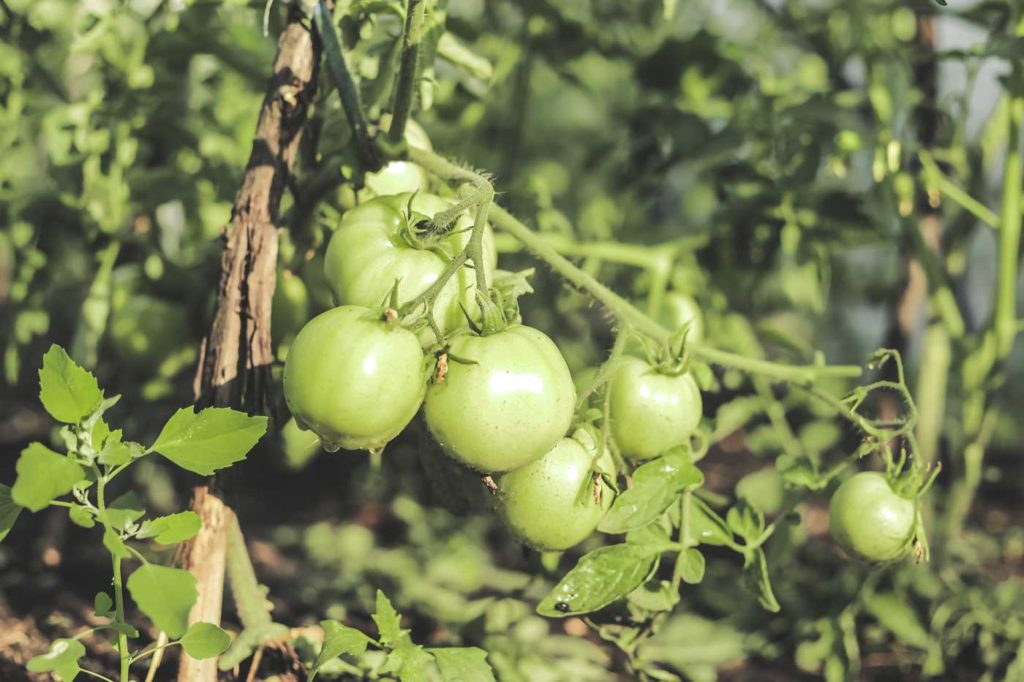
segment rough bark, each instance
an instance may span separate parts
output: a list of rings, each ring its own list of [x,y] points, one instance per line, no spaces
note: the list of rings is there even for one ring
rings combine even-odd
[[[260,114],[251,154],[233,208],[231,224],[226,230],[218,293],[218,308],[208,336],[204,340],[194,386],[197,402],[201,405],[221,405],[263,414],[270,412],[270,369],[272,358],[270,331],[271,302],[274,290],[277,253],[276,223],[282,194],[295,160],[304,124],[315,93],[320,46],[294,5],[288,23],[279,40],[277,57]]]

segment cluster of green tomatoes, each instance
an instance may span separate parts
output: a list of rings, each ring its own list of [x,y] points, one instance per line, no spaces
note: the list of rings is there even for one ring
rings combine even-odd
[[[379,450],[401,433],[420,412],[430,433],[448,456],[481,476],[492,488],[493,508],[516,537],[532,547],[547,551],[565,550],[592,534],[615,496],[615,464],[598,429],[577,421],[577,390],[565,360],[556,344],[543,332],[520,322],[515,306],[486,305],[477,283],[490,283],[498,263],[489,226],[483,233],[483,263],[465,264],[452,274],[448,267],[470,240],[471,217],[462,215],[441,229],[431,218],[452,207],[450,200],[421,191],[376,197],[346,211],[328,243],[324,270],[338,305],[312,318],[300,329],[288,351],[283,376],[286,401],[298,424],[315,432],[326,450]],[[701,393],[694,379],[684,368],[628,356],[617,362],[607,383],[609,432],[623,459],[650,459],[677,445],[688,443],[702,416]],[[433,286],[433,295],[424,301],[422,294]]]

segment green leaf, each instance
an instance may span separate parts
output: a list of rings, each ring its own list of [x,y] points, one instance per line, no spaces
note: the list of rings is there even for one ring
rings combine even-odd
[[[703,580],[705,569],[705,559],[701,552],[695,548],[690,547],[679,553],[677,561],[681,562],[680,568],[683,582],[690,584],[698,584]]]
[[[679,592],[672,588],[672,584],[666,580],[652,580],[646,582],[626,596],[629,602],[642,609],[649,611],[672,611],[679,601]]]
[[[106,439],[111,435],[111,431],[106,421],[100,418],[95,421],[92,431],[91,440],[93,449],[97,451],[101,450]],[[117,433],[120,439],[120,429]]]
[[[493,671],[487,660],[487,651],[474,647],[457,647],[455,648],[432,648],[425,650],[432,655],[440,670],[443,682],[496,682]]]
[[[188,614],[197,599],[196,580],[188,571],[150,564],[145,564],[132,573],[127,580],[127,588],[133,600],[158,628],[162,630],[172,639],[177,639],[185,633],[188,627]]]
[[[252,417],[228,408],[208,408],[196,413],[189,406],[178,410],[167,422],[151,449],[159,453],[182,468],[201,475],[211,475],[215,471],[242,460],[266,431],[268,418],[261,416]]]
[[[231,638],[223,629],[211,623],[197,622],[190,626],[180,641],[182,646],[187,654],[194,659],[200,660],[217,657],[226,650],[230,644]]]
[[[614,534],[623,533],[646,525],[661,515],[678,497],[685,488],[700,486],[703,482],[703,474],[695,467],[686,454],[671,451],[664,456],[640,466],[634,473],[632,485],[617,497],[598,527],[601,532]]]
[[[325,620],[320,623],[324,631],[324,642],[313,666],[312,672],[316,672],[326,663],[342,655],[360,656],[373,640],[362,632],[356,629],[332,620]]]
[[[891,632],[900,640],[905,643],[918,648],[927,650],[932,644],[932,639],[928,632],[922,624],[917,614],[904,598],[894,593],[874,593],[865,600],[865,607],[868,613],[875,617],[881,625]]]
[[[21,452],[16,466],[17,478],[11,492],[11,497],[15,503],[36,513],[49,505],[51,501],[71,491],[74,485],[86,478],[85,470],[77,463],[37,442],[31,444]]]
[[[141,444],[130,441],[122,441],[122,431],[119,429],[112,432],[106,439],[98,455],[98,459],[101,464],[112,466],[118,466],[126,463],[145,454],[145,449]]]
[[[112,599],[108,593],[104,592],[98,592],[94,598],[94,612],[97,617],[110,617],[113,613],[113,608],[114,604]]]
[[[401,643],[389,653],[382,672],[397,672],[400,682],[431,682],[432,678],[431,673],[433,658],[423,647],[413,644],[406,636]]]
[[[14,502],[11,495],[12,489],[8,486],[0,484],[0,541],[6,538],[10,530],[13,526],[21,511],[22,507]]]
[[[759,548],[746,556],[744,564],[742,577],[744,586],[757,597],[760,605],[765,609],[771,612],[777,612],[781,610],[774,594],[769,580],[766,557],[763,549]]]
[[[39,371],[40,391],[40,399],[48,413],[55,419],[63,423],[77,424],[93,413],[103,400],[103,395],[94,376],[74,362],[62,348],[54,344],[43,357],[43,368]]]
[[[659,562],[660,554],[647,546],[625,543],[602,547],[583,556],[574,568],[570,570],[536,608],[540,615],[551,617],[561,617],[589,613],[600,609],[627,595],[651,577]]]
[[[83,505],[77,503],[73,503],[68,509],[69,518],[74,524],[84,528],[93,528],[96,524],[95,514],[92,509]]]
[[[378,589],[376,595],[376,608],[373,619],[377,626],[380,637],[381,644],[387,647],[396,645],[401,639],[403,632],[400,626],[400,617],[387,597],[382,590]]]
[[[732,534],[724,520],[701,500],[691,497],[690,532],[689,540],[712,546],[725,546],[732,540]]]
[[[176,544],[194,537],[199,531],[201,527],[201,518],[193,511],[184,511],[177,513],[159,517],[143,522],[136,536],[139,539],[153,538],[158,543],[166,545]]]
[[[109,527],[105,527],[103,537],[103,545],[113,557],[123,559],[129,558],[131,555],[122,538],[113,530]]]
[[[729,528],[738,535],[748,541],[754,541],[760,536],[765,527],[764,515],[744,499],[740,499],[735,506],[729,509],[726,518]]]
[[[71,682],[80,671],[78,662],[86,653],[85,647],[78,640],[68,639],[57,639],[51,644],[47,653],[33,658],[28,662],[26,667],[28,671],[41,673],[46,672],[52,672],[64,682]]]
[[[137,519],[144,515],[145,511],[140,500],[133,490],[120,496],[108,505],[105,510],[106,522],[117,530],[124,530]]]

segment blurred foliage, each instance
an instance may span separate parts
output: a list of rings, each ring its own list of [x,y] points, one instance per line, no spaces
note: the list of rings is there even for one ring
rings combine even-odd
[[[727,675],[868,679],[1024,680],[1024,546],[1019,507],[1020,353],[1009,356],[1001,380],[985,386],[994,407],[980,494],[965,532],[946,535],[947,494],[964,471],[960,456],[970,440],[960,417],[966,381],[959,370],[993,309],[994,236],[977,212],[948,197],[918,158],[926,150],[944,175],[988,206],[997,206],[1008,113],[996,74],[1022,57],[1018,3],[985,2],[943,9],[926,3],[746,0],[674,2],[452,0],[436,3],[416,118],[442,153],[494,173],[502,202],[616,289],[657,312],[664,287],[694,296],[703,308],[710,345],[789,362],[855,362],[890,341],[917,229],[926,215],[941,217],[940,256],[966,324],[954,341],[938,457],[949,466],[934,495],[934,562],[873,569],[845,560],[824,536],[822,495],[799,506],[802,523],[784,524],[764,547],[779,613],[770,613],[737,586],[743,569],[725,550],[709,549],[702,583],[685,586],[672,613],[655,576],[629,600],[589,619],[545,620],[533,609],[582,552],[540,557],[522,551],[487,515],[464,515],[480,501],[459,498],[463,476],[413,434],[390,448],[378,469],[360,455],[317,455],[303,433],[285,428],[279,447],[264,450],[228,488],[248,536],[274,547],[273,560],[257,561],[282,621],[295,626],[327,617],[366,626],[378,587],[387,591],[424,644],[483,647],[500,680],[603,680],[616,674],[706,681]],[[0,449],[7,470],[25,441],[40,436],[34,369],[51,341],[61,343],[125,400],[115,411],[134,428],[155,430],[168,404],[187,403],[197,345],[211,318],[223,227],[249,151],[275,43],[262,33],[263,3],[201,0],[1,0],[0,5],[0,256]],[[801,474],[796,460],[825,465],[854,451],[858,440],[809,397],[727,370],[706,378],[714,444],[701,465],[708,480],[708,503],[724,512],[736,496],[772,518]],[[311,313],[332,304],[321,271],[323,245],[341,212],[358,200],[362,179],[336,93],[324,82],[284,207],[281,268],[309,289],[293,295]],[[372,121],[387,108],[402,22],[402,2],[348,0],[337,2],[340,30]],[[599,363],[610,347],[613,332],[591,300],[538,269],[523,317],[554,336],[574,371]],[[903,343],[912,382],[936,370],[923,351],[928,302],[920,302]],[[187,488],[161,469],[138,467],[154,509],[170,509]],[[503,267],[513,270],[533,263],[506,243]],[[269,10],[269,36],[281,28],[285,2]],[[4,570],[27,571],[20,556],[4,553]],[[24,519],[9,543],[44,522]],[[637,625],[637,601],[654,617]]]

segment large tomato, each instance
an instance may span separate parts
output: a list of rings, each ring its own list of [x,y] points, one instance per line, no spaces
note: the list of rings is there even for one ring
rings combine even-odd
[[[331,238],[325,258],[325,272],[339,304],[375,307],[384,304],[397,279],[400,306],[414,298],[437,280],[452,258],[462,251],[469,238],[472,221],[468,216],[461,217],[448,235],[430,246],[415,244],[409,236],[410,226],[406,210],[411,201],[412,211],[430,216],[451,206],[450,202],[434,195],[422,194],[379,197],[345,213],[339,226]],[[435,304],[435,320],[443,333],[463,325],[465,319],[462,306],[469,310],[475,310],[475,273],[470,267],[463,267],[446,284]],[[497,262],[490,227],[484,235],[485,273],[488,279]]]
[[[700,390],[690,373],[666,374],[642,359],[625,356],[614,370],[609,385],[609,412],[611,433],[623,456],[635,459],[646,459],[654,457],[675,446],[686,443],[698,425],[702,416],[702,402]]]
[[[872,562],[892,561],[903,557],[910,551],[914,536],[917,510],[915,500],[902,497],[895,492],[886,477],[878,472],[859,472],[843,482],[832,496],[829,507],[830,532],[835,540],[853,555]]]
[[[379,449],[400,433],[416,414],[422,402],[426,386],[426,363],[419,341],[410,331],[386,322],[376,313],[359,306],[342,306],[320,314],[308,322],[297,335],[289,351],[284,368],[284,391],[287,404],[297,421],[318,434],[326,450],[351,449]]]
[[[589,450],[574,438],[563,438],[548,452],[538,460],[503,475],[498,480],[498,497],[497,512],[511,531],[526,544],[541,551],[563,551],[581,542],[593,532],[613,501],[613,490],[595,482],[594,473],[596,452]]]
[[[457,460],[479,471],[491,473],[509,471],[539,459],[566,434],[573,417],[576,393],[568,367],[555,344],[541,331],[522,325],[512,325],[505,330],[484,336],[466,334],[456,336],[451,343],[447,374],[443,380],[430,386],[425,401],[426,422],[437,441]]]

